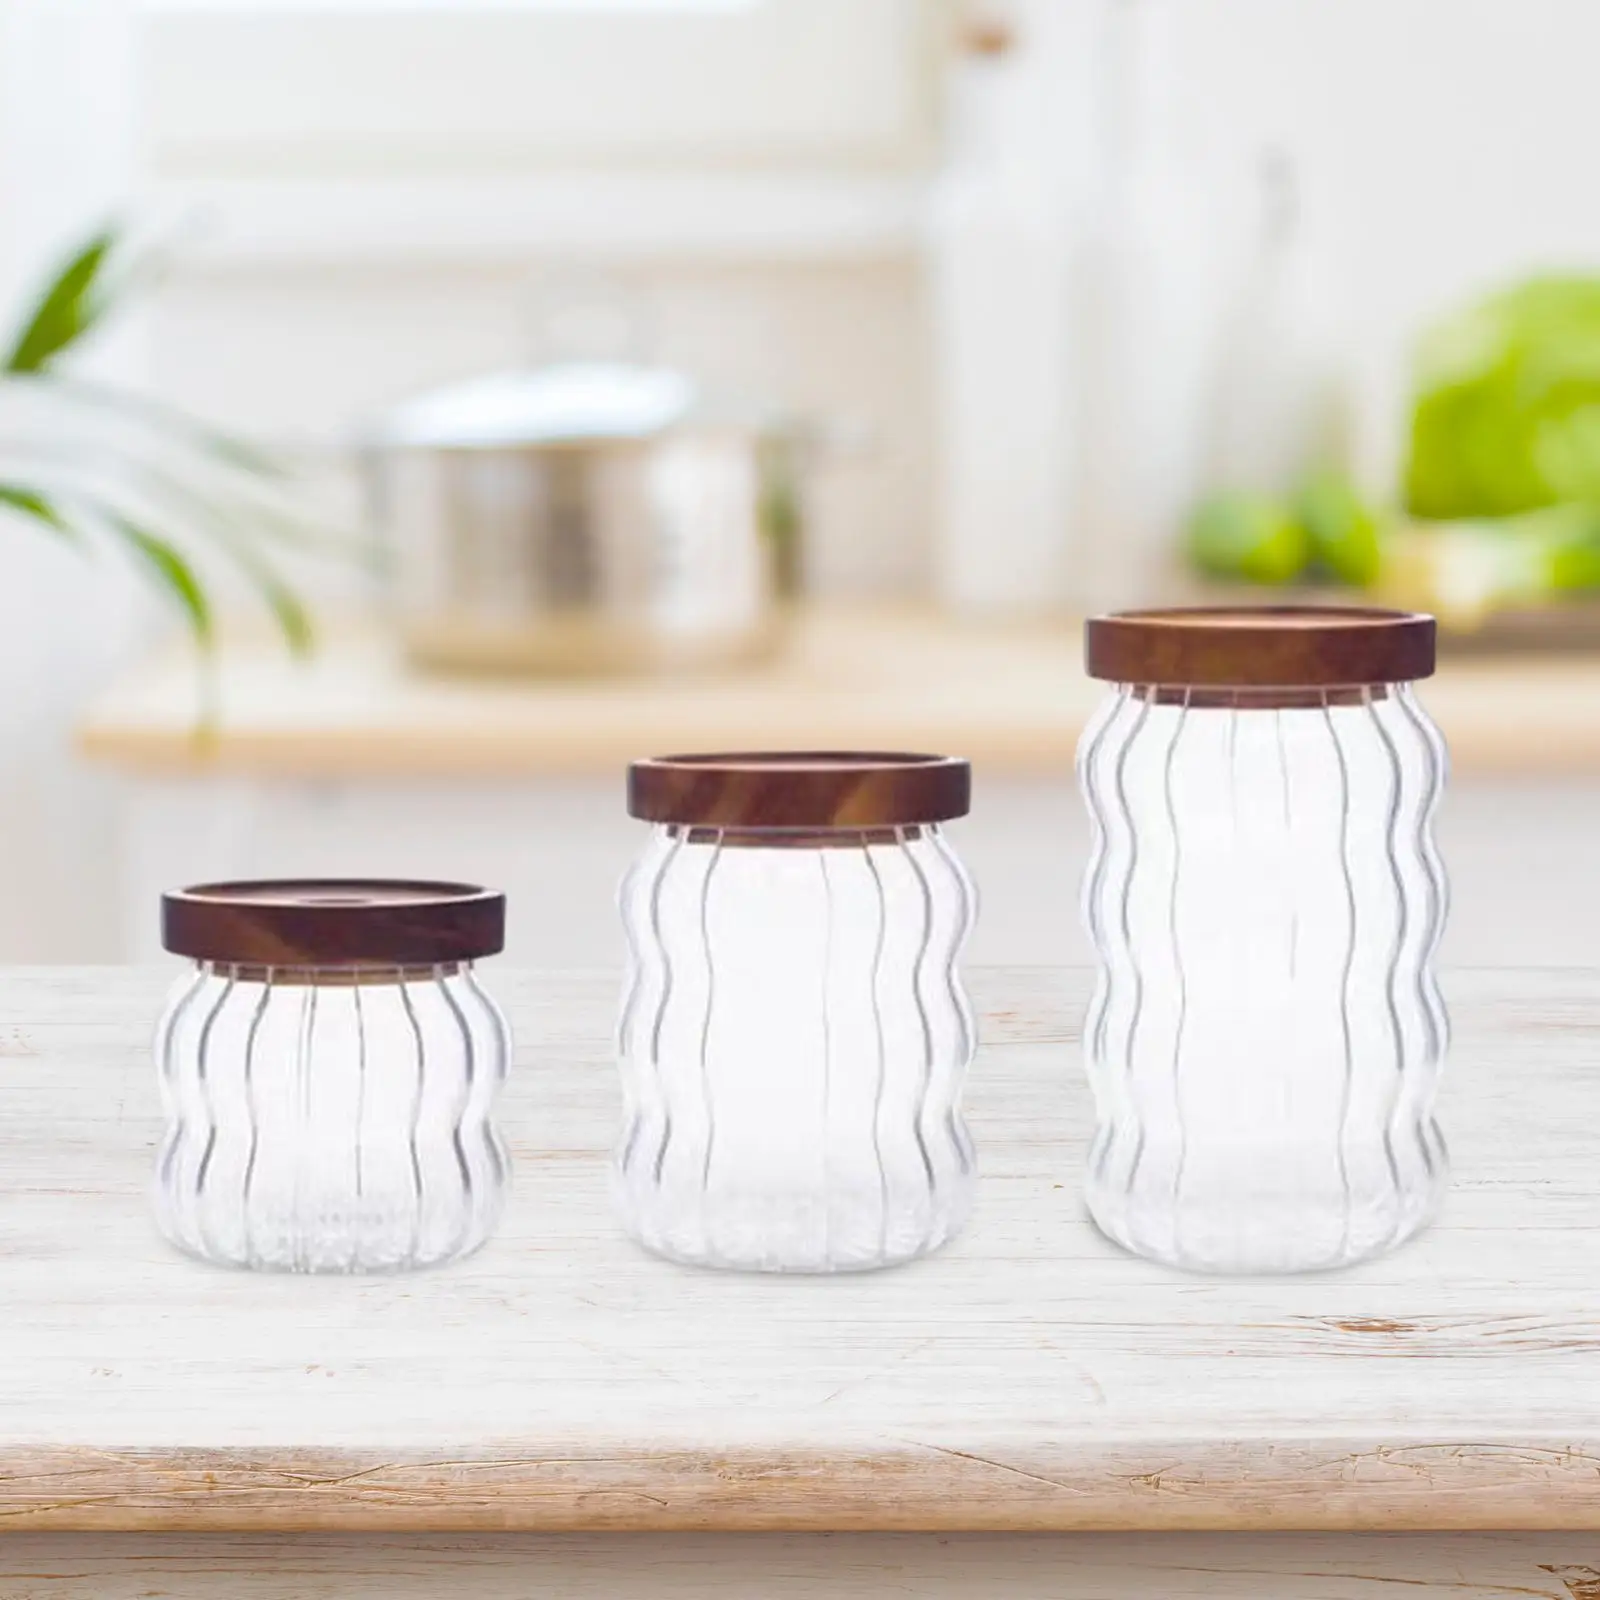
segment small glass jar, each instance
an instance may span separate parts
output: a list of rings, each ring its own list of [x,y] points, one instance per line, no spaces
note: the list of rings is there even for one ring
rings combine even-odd
[[[974,892],[941,827],[969,810],[970,768],[961,760],[915,755],[750,754],[676,757],[637,763],[630,770],[630,814],[655,824],[647,848],[623,884],[620,900],[631,956],[618,1036],[626,1115],[613,1169],[616,1203],[629,1232],[647,1248],[677,1261],[733,1269],[810,1272],[877,1268],[933,1251],[957,1232],[970,1211],[976,1162],[959,1101],[976,1034],[957,964],[975,912]]]
[[[1129,613],[1092,619],[1087,628],[1088,672],[1116,686],[1080,742],[1079,775],[1097,835],[1083,897],[1101,968],[1083,1045],[1100,1117],[1087,1177],[1087,1205],[1103,1233],[1132,1251],[1183,1267],[1217,1271],[1282,1271],[1332,1267],[1373,1256],[1408,1238],[1430,1218],[1446,1184],[1446,1150],[1432,1111],[1448,1027],[1433,968],[1446,911],[1446,885],[1432,830],[1447,767],[1443,742],[1410,687],[1434,669],[1434,620],[1425,616],[1359,609],[1245,609]]]
[[[510,1169],[490,1114],[511,1053],[507,1023],[474,976],[473,962],[503,948],[504,896],[467,885],[376,881],[216,883],[169,894],[163,900],[163,944],[196,964],[175,986],[154,1047],[168,1123],[153,1187],[157,1220],[171,1242],[194,1256],[240,1267],[297,1272],[377,1272],[430,1266],[458,1258],[485,1242],[499,1215]]]

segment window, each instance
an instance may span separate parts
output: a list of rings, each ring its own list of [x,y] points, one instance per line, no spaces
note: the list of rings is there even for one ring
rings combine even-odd
[[[328,177],[378,171],[392,175],[606,163],[669,166],[905,167],[926,155],[930,125],[926,5],[917,0],[314,0],[146,0],[140,11],[149,151],[158,174]]]

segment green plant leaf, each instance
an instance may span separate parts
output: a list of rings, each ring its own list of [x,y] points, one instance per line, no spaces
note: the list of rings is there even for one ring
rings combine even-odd
[[[84,407],[107,412],[138,427],[166,443],[191,447],[203,456],[257,478],[279,481],[293,476],[291,466],[260,446],[211,426],[183,410],[148,396],[95,382],[81,377],[46,373],[38,378],[65,399]]]
[[[294,655],[303,657],[310,654],[315,644],[314,629],[307,608],[273,566],[246,541],[224,534],[218,534],[223,548],[249,580],[272,613],[287,646]]]
[[[214,626],[210,601],[191,563],[175,546],[119,512],[105,511],[103,515],[110,530],[123,540],[147,567],[157,586],[175,602],[184,615],[197,646],[208,654],[215,644]]]
[[[111,306],[113,298],[103,293],[103,272],[118,237],[109,228],[95,235],[60,271],[45,289],[3,365],[14,374],[39,372],[98,323]]]
[[[310,656],[316,645],[315,631],[307,608],[289,586],[278,576],[263,569],[254,575],[264,601],[271,609],[290,652],[301,658]]]
[[[60,443],[46,428],[29,461],[25,480],[0,481],[0,507],[86,549],[105,536],[121,542],[132,556],[141,576],[179,610],[197,647],[201,705],[196,733],[202,743],[217,724],[219,688],[215,613],[192,553],[207,545],[236,565],[270,611],[290,651],[303,656],[315,643],[309,611],[261,547],[298,547],[325,555],[358,553],[327,530],[274,504],[273,488],[289,480],[293,471],[270,453],[160,401],[61,373],[52,365],[147,277],[152,257],[145,251],[129,270],[120,230],[107,227],[90,240],[54,275],[27,316],[9,354],[0,349],[0,376],[38,385],[66,407]],[[65,444],[74,410],[82,423],[98,411],[122,427],[101,429],[90,449]],[[34,482],[58,455],[65,482]]]
[[[287,646],[295,655],[309,655],[315,643],[314,629],[308,609],[259,546],[277,534],[280,520],[289,528],[281,543],[292,544],[314,539],[313,533],[304,533],[299,540],[292,536],[302,532],[291,519],[280,519],[265,507],[239,507],[194,489],[179,477],[149,466],[135,476],[146,484],[152,504],[169,502],[237,566],[272,613]]]
[[[214,529],[226,526],[238,528],[235,537],[325,558],[333,558],[362,566],[376,566],[377,550],[371,540],[352,540],[302,515],[283,510],[265,497],[248,495],[233,485],[209,490],[192,481],[195,475],[168,469],[150,460],[129,459],[127,466],[129,477],[156,497],[168,500],[199,524]]]
[[[104,491],[77,494],[65,499],[52,498],[30,486],[0,483],[0,507],[8,505],[80,545],[84,543],[84,518],[134,544],[147,571],[157,578],[162,589],[182,604],[187,615],[193,616],[193,605],[174,589],[172,578],[184,576],[174,568],[173,557],[184,558],[187,568],[186,592],[204,601],[206,597],[192,563],[187,561],[177,543],[151,533],[152,519],[159,521],[168,511],[157,495],[135,517]],[[300,657],[311,653],[316,635],[307,606],[257,546],[253,517],[231,515],[227,504],[187,495],[182,481],[158,478],[156,484],[170,493],[180,516],[205,531],[190,535],[186,543],[206,538],[238,567],[272,615],[289,650]]]
[[[56,504],[44,495],[24,486],[12,484],[0,484],[0,507],[6,507],[37,522],[73,543],[81,546],[83,542],[80,530],[68,520]]]

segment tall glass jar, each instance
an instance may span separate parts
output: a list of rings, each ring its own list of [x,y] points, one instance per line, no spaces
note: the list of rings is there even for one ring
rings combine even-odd
[[[1220,1271],[1282,1271],[1336,1266],[1381,1253],[1416,1232],[1433,1213],[1446,1181],[1446,1150],[1432,1111],[1448,1027],[1433,968],[1446,910],[1446,885],[1432,830],[1447,765],[1443,741],[1410,686],[1434,670],[1434,620],[1424,616],[1358,609],[1139,611],[1089,621],[1087,670],[1114,686],[1079,746],[1079,775],[1096,833],[1083,904],[1101,967],[1083,1045],[1100,1118],[1086,1179],[1088,1206],[1100,1229],[1127,1249],[1183,1267]]]
[[[971,1205],[976,1160],[959,1101],[976,1034],[957,965],[976,908],[970,882],[943,833],[943,823],[967,813],[971,775],[962,760],[898,754],[753,754],[675,757],[637,763],[630,770],[630,812],[655,826],[620,895],[631,956],[618,1038],[626,1111],[613,1171],[616,1202],[628,1230],[649,1249],[678,1261],[735,1269],[817,1272],[881,1267],[935,1250],[960,1228]]]
[[[166,895],[163,902],[164,946],[195,963],[175,986],[154,1049],[169,1124],[155,1173],[154,1202],[161,1229],[177,1247],[207,1260],[249,1268],[301,1272],[374,1272],[435,1265],[465,1254],[486,1240],[499,1215],[510,1168],[490,1114],[511,1053],[508,1025],[473,973],[473,963],[503,946],[504,897],[469,885],[375,881],[216,883]]]

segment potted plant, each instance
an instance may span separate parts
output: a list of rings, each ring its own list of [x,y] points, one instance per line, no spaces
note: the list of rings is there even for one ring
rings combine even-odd
[[[68,358],[148,275],[149,257],[134,257],[117,229],[98,232],[55,273],[26,312],[10,345],[0,345],[0,519],[18,519],[89,554],[115,546],[129,558],[136,573],[179,612],[202,664],[203,725],[214,718],[213,656],[217,626],[209,564],[215,558],[235,569],[265,604],[289,648],[302,654],[312,647],[312,623],[303,601],[279,570],[279,557],[292,550],[327,550],[329,540],[294,508],[288,469],[254,446],[151,398],[74,373]]]

